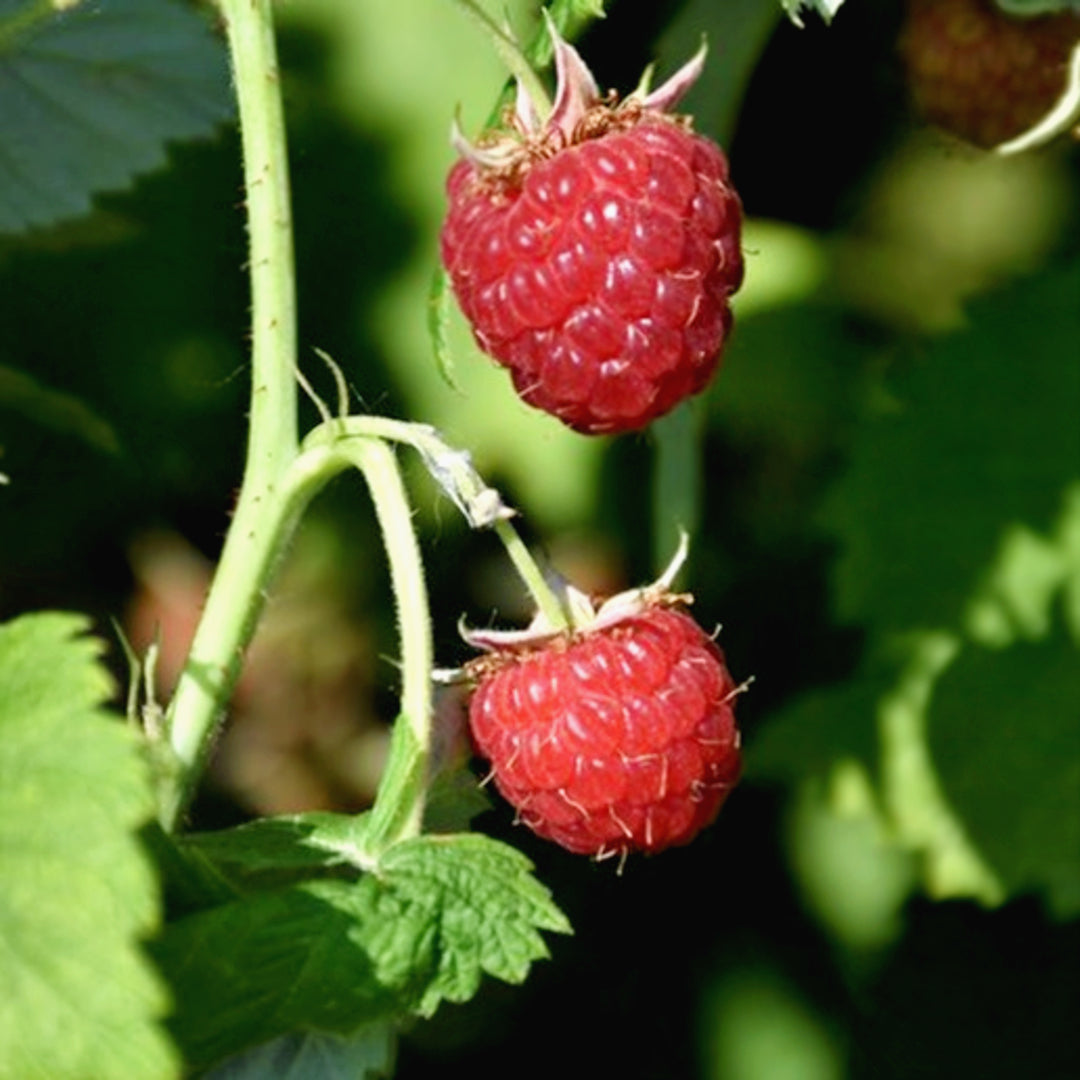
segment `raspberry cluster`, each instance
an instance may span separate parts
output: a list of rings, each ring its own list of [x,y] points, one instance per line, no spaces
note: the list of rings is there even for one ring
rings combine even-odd
[[[447,177],[448,211],[441,232],[441,253],[454,293],[480,347],[508,369],[520,397],[583,434],[617,433],[641,428],[705,387],[716,370],[731,324],[730,297],[742,282],[741,209],[722,150],[671,110],[702,71],[704,50],[655,91],[644,84],[620,103],[613,94],[602,97],[581,58],[550,25],[557,77],[556,99],[546,118],[522,85],[506,128],[472,143],[454,134],[461,157]],[[467,631],[465,640],[487,652],[463,671],[472,684],[468,725],[476,752],[490,763],[493,784],[531,830],[573,852],[599,857],[655,852],[688,842],[713,821],[740,773],[740,750],[733,706],[738,690],[717,647],[669,590],[685,546],[658,583],[610,598],[598,609],[570,585],[543,599],[545,610],[525,632]]]

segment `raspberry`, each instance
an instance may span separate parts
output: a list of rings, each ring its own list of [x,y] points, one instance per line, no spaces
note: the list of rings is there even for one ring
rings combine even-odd
[[[726,157],[715,143],[691,130],[689,118],[668,113],[702,70],[703,53],[651,94],[639,88],[619,105],[611,95],[602,100],[580,56],[553,32],[559,86],[550,119],[542,125],[528,96],[520,89],[513,134],[487,135],[474,146],[456,137],[463,157],[451,170],[447,183],[449,209],[441,233],[441,255],[455,294],[480,348],[509,370],[521,398],[584,434],[615,433],[641,428],[706,386],[715,371],[732,321],[728,299],[742,281],[741,204],[730,183]]]
[[[928,121],[983,149],[998,146],[1025,132],[1046,115],[1065,90],[1070,52],[1080,39],[1080,17],[1068,13],[1022,18],[1003,13],[989,0],[908,0],[905,21],[898,44],[914,106]]]
[[[657,851],[690,841],[713,820],[739,776],[740,752],[733,705],[738,689],[727,670],[722,652],[689,615],[652,600],[606,616],[604,607],[594,626],[581,632],[550,637],[532,646],[502,648],[473,663],[478,684],[470,701],[469,722],[475,747],[491,763],[493,783],[529,828],[573,852],[597,856]]]

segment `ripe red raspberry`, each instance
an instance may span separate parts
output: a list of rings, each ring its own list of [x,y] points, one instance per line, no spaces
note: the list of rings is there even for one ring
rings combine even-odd
[[[552,115],[542,124],[530,99],[520,87],[513,134],[484,136],[475,147],[456,137],[462,157],[448,177],[449,210],[441,232],[441,254],[455,294],[481,349],[508,368],[520,397],[582,433],[611,433],[639,429],[705,387],[716,369],[732,321],[728,300],[742,281],[741,208],[718,145],[691,130],[689,118],[667,113],[702,71],[703,52],[652,94],[640,88],[619,104],[602,96],[577,53],[554,33],[558,87]]]
[[[1069,13],[1031,17],[1014,17],[998,9],[991,0],[908,0],[905,22],[898,43],[914,106],[928,121],[981,148],[992,148],[1020,136],[1045,116],[1065,90],[1070,52],[1080,39],[1080,17]]]
[[[737,689],[719,648],[688,615],[655,598],[624,605],[616,597],[614,609],[605,604],[593,625],[580,632],[544,638],[532,645],[498,648],[473,669],[478,682],[469,707],[470,728],[477,751],[490,762],[495,785],[533,831],[573,852],[601,857],[637,851],[654,852],[689,841],[714,819],[739,775],[739,737],[733,712]]]

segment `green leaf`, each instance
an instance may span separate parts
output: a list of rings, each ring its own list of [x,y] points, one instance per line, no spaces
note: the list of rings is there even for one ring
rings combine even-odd
[[[347,1035],[365,1024],[415,1013],[430,1016],[441,1000],[464,1001],[477,991],[482,971],[509,982],[521,982],[533,961],[549,955],[539,930],[566,932],[570,929],[544,888],[532,876],[529,861],[513,849],[479,835],[417,838],[399,843],[385,852],[377,871],[355,881],[321,880],[254,895],[180,920],[168,927],[155,952],[173,987],[177,1004],[172,1027],[192,1066],[204,1066],[237,1051],[287,1033],[310,1029]]]
[[[565,40],[575,41],[593,20],[605,17],[604,0],[554,0],[546,7],[552,20]],[[544,23],[540,22],[526,51],[529,60],[538,68],[546,66],[553,59],[553,50],[548,32]]]
[[[981,645],[1001,648],[1020,638],[1035,640],[1046,638],[1061,613],[1076,639],[1080,641],[1080,485],[1079,481],[1066,490],[1062,499],[1062,511],[1051,535],[1043,535],[1018,522],[1005,531],[996,557],[967,608],[965,623],[969,637]]]
[[[155,1079],[176,1076],[174,1054],[157,1022],[166,1010],[165,994],[137,946],[158,920],[156,884],[135,833],[154,813],[149,773],[133,731],[101,708],[113,690],[110,678],[99,662],[101,644],[85,635],[88,621],[77,615],[50,613],[22,617],[0,627],[0,969],[3,973],[3,1006],[0,1010],[0,1076],[5,1080],[92,1078],[99,1080]]]
[[[454,362],[449,335],[449,328],[453,302],[447,272],[440,265],[433,274],[428,303],[428,327],[438,371],[449,387],[458,390],[454,377]]]
[[[165,142],[208,135],[233,112],[224,50],[196,9],[173,0],[99,0],[31,21],[17,18],[26,5],[19,0],[0,0],[0,99],[4,104],[4,121],[0,129],[0,233],[49,224],[88,211],[93,193],[126,187],[135,175],[160,167],[165,161]]]
[[[904,643],[905,661],[894,686],[877,702],[876,713],[880,743],[880,798],[890,826],[898,840],[921,857],[923,880],[928,894],[937,898],[970,897],[990,905],[1000,903],[1004,898],[1002,886],[977,850],[944,793],[929,746],[927,732],[927,709],[941,674],[955,658],[962,644],[958,637],[941,631],[912,634]]]
[[[809,693],[778,715],[748,747],[748,773],[769,779],[836,781],[837,770],[850,774],[853,767],[867,772],[871,777],[883,827],[901,849],[918,855],[925,888],[932,895],[974,897],[991,904],[1003,899],[1001,886],[971,843],[956,812],[945,797],[927,741],[926,712],[938,678],[955,656],[961,643],[955,635],[940,633],[913,634],[884,646],[870,647],[860,669],[842,685]]]
[[[287,1035],[230,1059],[206,1075],[204,1080],[359,1080],[371,1080],[392,1075],[396,1051],[396,1033],[390,1024],[374,1024],[346,1037],[314,1033]]]
[[[986,573],[1007,527],[1018,521],[1043,531],[1059,508],[1062,490],[1077,476],[1080,453],[1077,403],[1080,399],[1080,304],[1080,261],[1020,283],[974,307],[968,329],[938,340],[899,377],[892,397],[864,422],[854,444],[849,471],[838,485],[826,522],[844,545],[836,576],[837,603],[841,616],[891,630],[955,626],[981,577]]]
[[[185,835],[178,840],[182,848],[207,860],[230,882],[240,890],[277,884],[304,877],[311,877],[320,871],[346,867],[358,868],[363,857],[363,844],[368,815],[355,816],[323,812],[309,812],[260,819],[231,829]]]
[[[545,889],[531,874],[531,862],[515,849],[475,833],[450,836],[432,836],[397,844],[382,859],[382,871],[398,893],[427,908],[432,921],[437,968],[419,1000],[418,1012],[430,1016],[443,998],[459,1003],[475,995],[483,972],[513,984],[523,982],[533,961],[550,955],[538,930],[567,933],[572,929]]]
[[[1060,621],[1080,641],[1080,484],[1067,488],[1058,521],[1049,536],[1017,524],[1007,531],[966,610],[967,638],[952,632],[920,632],[889,639],[889,648],[870,648],[858,672],[843,684],[805,695],[773,719],[748,746],[748,773],[764,779],[834,778],[856,761],[877,776],[876,799],[891,838],[920,857],[927,890],[934,896],[969,896],[994,905],[1023,890],[1042,889],[1055,913],[1070,917],[1080,909],[1080,798],[1075,729],[1080,700],[1080,664],[1057,626]]]
[[[1059,625],[1044,641],[1019,641],[1004,649],[965,648],[941,678],[929,708],[929,744],[947,798],[963,820],[969,834],[1011,894],[1040,890],[1059,919],[1075,918],[1080,912],[1080,651]]]

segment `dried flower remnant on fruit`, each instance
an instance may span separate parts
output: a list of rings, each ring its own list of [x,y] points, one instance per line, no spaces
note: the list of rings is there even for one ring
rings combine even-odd
[[[505,132],[489,133],[473,144],[454,133],[461,156],[447,181],[449,208],[441,233],[441,252],[455,295],[481,349],[507,368],[521,398],[584,434],[617,433],[643,427],[707,385],[717,368],[732,321],[729,300],[742,281],[741,208],[723,152],[714,142],[694,132],[690,119],[670,112],[703,70],[704,50],[654,92],[643,86],[620,102],[613,94],[602,96],[581,57],[553,31],[558,88],[551,115],[544,121],[523,86]]]
[[[531,830],[571,851],[600,858],[638,852],[652,853],[689,842],[714,820],[740,773],[740,741],[733,708],[739,692],[717,644],[683,609],[686,597],[674,597],[660,589],[645,589],[615,597],[576,630],[552,634],[541,626],[518,634],[473,634],[469,638],[490,651],[469,666],[476,685],[469,706],[470,731],[478,753],[490,763],[493,783]]]
[[[990,149],[1014,139],[1038,123],[1054,106],[1067,87],[1070,54],[1080,42],[1080,14],[1062,13],[1023,17],[1003,12],[990,0],[908,0],[898,46],[914,108],[927,121],[979,148]]]

